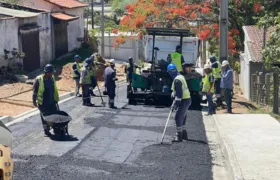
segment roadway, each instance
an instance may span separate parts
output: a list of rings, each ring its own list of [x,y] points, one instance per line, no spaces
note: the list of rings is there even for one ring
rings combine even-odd
[[[118,92],[117,105],[120,109],[114,110],[101,106],[100,98],[96,97],[91,99],[99,107],[83,107],[81,98],[74,98],[60,105],[60,109],[69,113],[73,119],[69,125],[69,133],[73,136],[63,141],[45,137],[43,133],[39,115],[35,115],[24,120],[9,127],[13,133],[14,137],[13,148],[13,157],[15,161],[14,180],[22,180],[26,179],[31,180],[86,180],[93,179],[128,180],[155,180],[159,179],[164,180],[177,179],[200,180],[208,180],[215,179],[227,180],[227,175],[225,167],[225,161],[220,146],[217,142],[217,135],[211,118],[203,116],[201,112],[194,111],[190,111],[188,121],[188,130],[190,139],[209,142],[206,145],[198,142],[186,142],[175,144],[170,144],[175,132],[174,120],[171,119],[164,145],[159,144],[161,135],[169,110],[168,108],[139,105],[135,106],[127,105],[126,94],[126,86],[120,85]]]

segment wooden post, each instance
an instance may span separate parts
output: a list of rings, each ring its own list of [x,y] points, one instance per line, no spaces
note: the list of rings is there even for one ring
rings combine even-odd
[[[279,74],[277,73],[273,73],[273,113],[279,114]]]

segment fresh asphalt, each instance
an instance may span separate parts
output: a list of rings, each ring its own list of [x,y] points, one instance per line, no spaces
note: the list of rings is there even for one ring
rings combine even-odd
[[[13,133],[14,137],[13,148],[13,157],[15,161],[14,180],[102,180],[172,180],[176,179],[185,180],[207,180],[216,179],[227,180],[224,159],[216,140],[216,137],[211,119],[203,118],[201,112],[193,111],[189,112],[188,123],[189,138],[198,141],[208,142],[208,144],[193,141],[176,144],[170,144],[175,132],[174,119],[174,114],[170,122],[167,131],[164,145],[159,145],[161,136],[169,110],[168,108],[141,105],[127,105],[126,92],[125,86],[121,85],[118,90],[117,105],[120,109],[114,110],[102,106],[100,97],[91,98],[97,107],[83,107],[81,98],[74,98],[60,105],[60,109],[69,113],[73,119],[69,125],[69,133],[73,136],[62,141],[44,136],[39,115],[32,116],[24,120],[9,127]],[[107,96],[103,98],[107,102]]]

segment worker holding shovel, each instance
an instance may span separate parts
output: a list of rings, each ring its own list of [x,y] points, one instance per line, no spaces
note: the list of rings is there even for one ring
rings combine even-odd
[[[188,109],[191,104],[191,98],[187,83],[183,75],[180,74],[174,64],[169,64],[167,70],[173,80],[172,87],[172,96],[174,99],[171,109],[173,111],[177,111],[175,117],[176,124],[177,130],[177,135],[175,139],[171,142],[182,142],[182,140],[187,140],[188,138],[186,129],[186,125],[187,113]]]

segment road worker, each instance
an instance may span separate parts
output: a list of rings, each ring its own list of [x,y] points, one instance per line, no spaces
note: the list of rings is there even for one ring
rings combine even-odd
[[[204,68],[205,76],[203,80],[203,84],[202,93],[206,95],[207,100],[208,104],[208,113],[206,115],[208,116],[216,113],[215,109],[215,105],[213,101],[214,87],[214,75],[213,77],[211,66],[209,64],[205,64]]]
[[[221,80],[221,76],[222,68],[220,62],[218,61],[217,60],[215,56],[211,56],[210,59],[212,70],[212,71],[214,78],[215,83],[214,81],[214,83],[216,99],[216,103],[218,107],[222,105],[221,94],[221,86],[220,88]]]
[[[171,54],[171,60],[172,58],[171,64],[174,64],[176,67],[178,72],[183,73],[183,68],[182,66],[184,62],[184,58],[182,54],[181,46],[179,44],[176,48],[176,51],[175,52]]]
[[[187,140],[188,138],[186,128],[187,113],[188,109],[191,104],[191,98],[187,83],[183,75],[180,74],[174,64],[169,64],[167,68],[168,73],[169,73],[173,80],[172,86],[171,88],[173,92],[172,91],[172,96],[174,99],[171,109],[173,111],[177,111],[175,117],[176,124],[177,130],[177,135],[175,139],[171,142],[182,142],[182,140]]]
[[[189,110],[196,110],[201,111],[202,108],[201,103],[201,99],[202,99],[200,94],[201,86],[202,76],[200,73],[196,72],[194,68],[192,67],[194,66],[193,64],[185,63],[183,64],[184,76],[187,82],[191,97],[192,101],[191,106],[190,104]]]
[[[58,109],[57,102],[58,104],[59,98],[58,91],[54,75],[55,71],[53,65],[49,64],[47,64],[44,68],[44,74],[37,76],[34,83],[33,88],[33,106],[38,107],[41,113],[41,120],[42,122],[45,135],[49,136],[51,135],[50,130],[50,128],[45,121],[43,117],[44,112],[45,113],[53,113],[57,111]]]
[[[91,79],[92,83],[90,87],[90,95],[92,96],[96,96],[93,91],[96,88],[97,84],[97,73],[98,67],[97,67],[98,65],[105,66],[105,64],[101,62],[98,62],[96,57],[93,55],[91,55],[89,59],[92,60],[92,67],[90,68],[91,70],[90,69]]]
[[[80,84],[82,88],[83,105],[86,106],[93,106],[95,105],[91,103],[90,89],[90,85],[92,84],[91,74],[92,60],[91,60],[87,58],[84,62],[83,66],[81,70]]]
[[[105,87],[107,90],[108,95],[109,99],[108,103],[110,108],[114,109],[118,108],[114,105],[115,92],[116,86],[116,81],[118,81],[118,79],[116,77],[116,70],[114,69],[115,67],[115,61],[116,60],[112,59],[110,61],[110,66],[108,66],[105,70],[104,75]]]
[[[126,64],[125,71],[126,75],[127,73],[127,84],[128,82],[129,86],[132,86],[132,81],[133,73],[136,73],[136,68],[139,68],[139,65],[138,67],[135,63],[134,65],[133,58],[131,57],[129,57],[128,61],[130,61]],[[137,88],[133,88],[134,91],[137,91]]]
[[[79,64],[81,61],[81,57],[78,55],[77,54],[74,58],[75,62],[73,63],[72,68],[73,72],[72,73],[72,77],[74,80],[76,85],[76,89],[75,93],[76,97],[81,97],[81,94],[79,93],[80,87],[80,82],[79,84],[80,78],[80,68],[81,68]]]
[[[232,113],[232,103],[233,85],[233,73],[232,69],[231,69],[228,61],[226,60],[225,59],[222,63],[223,72],[222,77],[221,84],[221,88],[225,89],[224,90],[224,94],[225,100],[227,107],[227,113]]]

